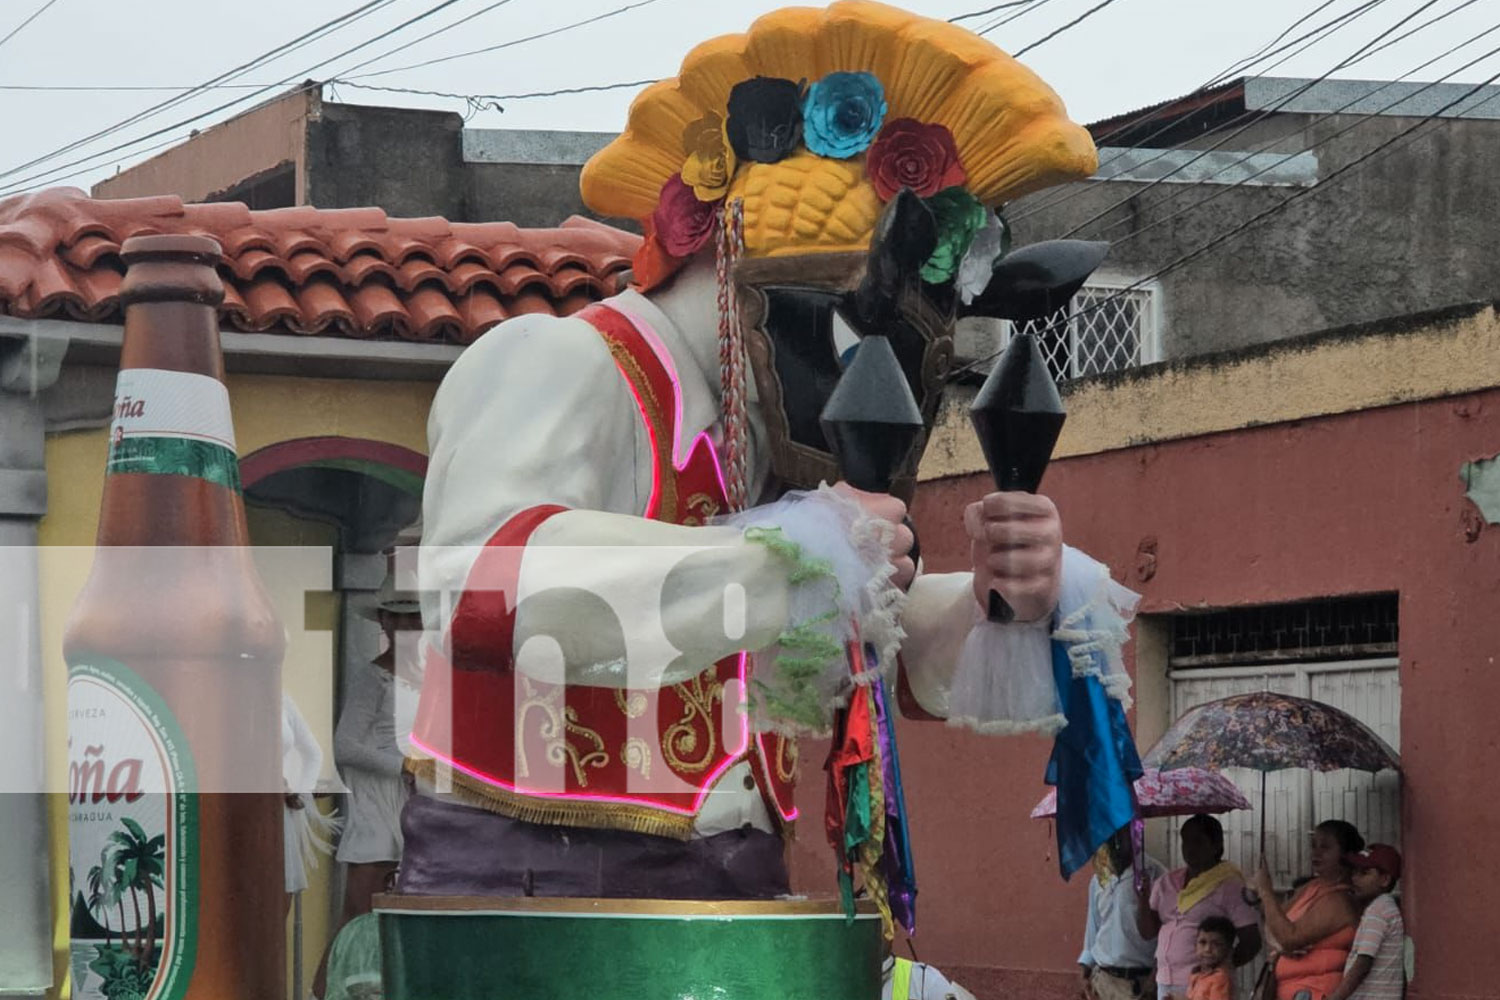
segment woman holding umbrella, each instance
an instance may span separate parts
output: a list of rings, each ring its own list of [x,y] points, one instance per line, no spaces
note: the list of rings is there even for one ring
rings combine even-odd
[[[1180,830],[1181,852],[1186,865],[1169,873],[1152,885],[1148,896],[1138,895],[1137,924],[1141,936],[1156,939],[1158,997],[1186,997],[1195,958],[1197,926],[1208,916],[1222,916],[1233,922],[1237,932],[1234,960],[1236,966],[1248,963],[1260,951],[1261,941],[1258,913],[1243,900],[1244,881],[1238,869],[1224,860],[1223,827],[1214,817],[1201,813],[1188,819]]]
[[[1255,879],[1264,906],[1267,929],[1277,954],[1274,967],[1277,1000],[1321,1000],[1338,987],[1354,939],[1358,913],[1350,894],[1350,871],[1344,858],[1363,849],[1364,840],[1353,825],[1341,820],[1329,820],[1316,827],[1311,844],[1312,879],[1299,887],[1283,909],[1275,894],[1270,874],[1263,860]]]

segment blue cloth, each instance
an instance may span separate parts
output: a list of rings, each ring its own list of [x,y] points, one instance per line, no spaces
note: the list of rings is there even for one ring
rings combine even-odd
[[[1117,831],[1133,819],[1135,812],[1133,782],[1142,775],[1142,766],[1120,702],[1108,696],[1097,676],[1075,677],[1068,643],[1052,640],[1053,673],[1066,726],[1056,737],[1045,781],[1057,788],[1056,826],[1059,867],[1064,879],[1089,864],[1095,851]],[[1099,672],[1103,671],[1102,653],[1094,652]]]

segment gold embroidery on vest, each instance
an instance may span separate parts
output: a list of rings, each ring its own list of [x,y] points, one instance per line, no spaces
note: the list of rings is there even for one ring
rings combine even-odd
[[[609,757],[603,740],[596,731],[579,724],[577,709],[568,706],[565,711],[565,732],[585,738],[592,744],[593,750],[583,755],[565,738],[548,749],[548,761],[559,766],[566,760],[572,764],[579,787],[587,787],[588,783],[584,768],[589,767],[600,768],[608,765]]]
[[[717,749],[716,722],[714,716],[714,704],[723,700],[723,684],[714,678],[712,672],[705,672],[687,682],[673,686],[684,702],[684,714],[680,720],[667,728],[662,737],[662,749],[669,766],[680,773],[693,774],[707,770],[713,762]],[[701,732],[703,748],[701,753],[697,753],[700,743]]]
[[[673,474],[672,452],[676,430],[668,419],[662,401],[658,399],[644,370],[625,344],[603,331],[599,330],[617,364],[633,387],[646,412],[645,416],[655,443],[655,461],[658,472],[659,496],[655,519],[672,522],[678,510],[677,481]]]
[[[531,796],[494,785],[431,760],[408,758],[404,769],[422,780],[445,788],[444,794],[462,803],[500,815],[532,823],[621,830],[684,840],[692,838],[694,817],[642,804]]]
[[[775,766],[778,777],[782,782],[791,782],[795,779],[799,753],[797,742],[778,735],[775,758]]]
[[[688,512],[684,517],[682,523],[689,526],[706,524],[709,520],[720,512],[722,506],[717,500],[707,493],[699,492],[689,496],[686,502],[686,508]]]
[[[563,687],[547,685],[545,694],[539,694],[529,677],[522,676],[523,699],[517,707],[515,729],[516,773],[518,779],[530,777],[529,766],[525,750],[526,721],[534,708],[542,715],[536,734],[545,742],[547,762],[559,767],[566,763],[571,764],[579,787],[587,787],[586,767],[604,767],[608,762],[604,742],[597,732],[578,724],[576,708],[562,708]],[[582,754],[567,738],[570,733],[588,739],[593,746],[591,751]]]
[[[621,755],[622,762],[627,768],[639,771],[643,778],[649,779],[651,767],[651,748],[647,741],[638,737],[631,737],[626,740]]]
[[[627,718],[634,719],[643,716],[647,711],[649,704],[647,697],[642,691],[626,691],[626,689],[615,689],[615,699],[620,710]]]

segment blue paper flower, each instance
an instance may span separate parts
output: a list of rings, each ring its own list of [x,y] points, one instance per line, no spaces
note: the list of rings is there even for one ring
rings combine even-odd
[[[824,77],[809,88],[803,104],[804,143],[810,151],[820,156],[841,159],[853,157],[868,148],[880,130],[887,112],[882,86],[876,77],[867,72],[836,72]]]

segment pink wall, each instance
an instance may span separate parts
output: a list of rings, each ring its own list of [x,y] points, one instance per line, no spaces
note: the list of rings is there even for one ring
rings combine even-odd
[[[1488,527],[1469,540],[1476,517],[1458,477],[1461,463],[1500,452],[1500,395],[1496,391],[1161,444],[1060,461],[1049,472],[1045,487],[1059,504],[1068,540],[1103,560],[1143,596],[1144,613],[1387,591],[1400,592],[1404,846],[1408,860],[1403,906],[1416,945],[1418,976],[1409,995],[1426,999],[1500,996],[1484,956],[1500,934],[1500,853],[1493,848],[1500,825],[1500,666],[1500,527]],[[984,740],[931,724],[905,723],[901,729],[921,887],[918,946],[921,958],[947,968],[980,996],[1074,996],[1086,872],[1066,885],[1059,879],[1046,825],[1025,818],[1038,796],[1047,747],[1037,739]],[[929,569],[959,569],[967,551],[958,518],[962,505],[987,488],[983,476],[926,483],[914,509]],[[822,747],[804,746],[803,827],[792,859],[799,886],[821,892],[831,885],[831,855],[821,839]],[[1146,584],[1135,581],[1136,546],[1148,535],[1158,539],[1157,575]]]

